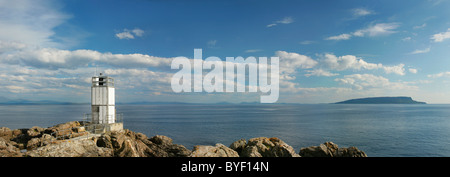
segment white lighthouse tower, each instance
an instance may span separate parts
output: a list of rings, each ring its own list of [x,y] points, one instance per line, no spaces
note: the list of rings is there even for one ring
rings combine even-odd
[[[100,73],[101,75],[92,77],[91,96],[91,126],[88,128],[96,132],[115,131],[123,129],[122,114],[116,114],[115,103],[115,94],[114,79],[111,77],[105,76]]]
[[[100,75],[92,77],[91,96],[92,123],[97,124],[108,124],[115,123],[116,114],[115,113],[115,96],[114,79],[107,76],[103,76],[101,72]]]

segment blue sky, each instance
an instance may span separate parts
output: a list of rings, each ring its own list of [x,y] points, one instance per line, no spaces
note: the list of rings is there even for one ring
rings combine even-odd
[[[360,0],[336,1],[265,1],[248,0],[238,1],[161,1],[157,0],[103,1],[71,0],[62,1],[42,0],[22,0],[12,1],[0,0],[0,96],[8,99],[53,100],[80,102],[89,102],[90,90],[89,78],[98,70],[116,78],[117,102],[146,101],[173,101],[209,103],[224,102],[259,101],[260,93],[173,93],[170,86],[170,78],[176,71],[170,69],[171,59],[178,56],[192,58],[194,48],[202,48],[204,58],[211,56],[225,57],[280,56],[280,97],[278,102],[311,103],[326,103],[367,96],[411,96],[417,100],[433,103],[450,103],[450,5],[449,0],[369,1]]]

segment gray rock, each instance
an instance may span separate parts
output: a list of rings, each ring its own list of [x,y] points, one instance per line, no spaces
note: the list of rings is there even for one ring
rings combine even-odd
[[[27,149],[34,149],[41,146],[41,143],[40,138],[33,138],[27,142]]]
[[[328,142],[321,144],[318,146],[313,146],[305,148],[301,148],[300,152],[299,154],[303,157],[335,157],[338,149],[338,146],[335,144],[331,142]]]
[[[194,148],[190,157],[239,157],[239,154],[235,151],[233,149],[229,148],[224,145],[219,143],[214,146],[208,146],[200,145],[194,146]]]
[[[237,152],[239,153],[237,154],[241,154],[243,150],[244,150],[246,145],[247,145],[247,141],[245,139],[242,139],[238,140],[232,143],[229,147]]]
[[[44,131],[44,128],[38,127],[39,126],[35,126],[27,130],[27,135],[30,137],[35,137],[40,136],[42,131]]]
[[[67,123],[58,124],[52,127],[50,127],[44,130],[44,133],[49,134],[50,134],[56,137],[67,136],[72,134],[75,132],[72,130],[76,129],[78,132],[77,127],[79,127],[82,125],[77,121],[73,121],[71,122],[65,122]]]
[[[13,135],[13,131],[7,127],[0,127],[0,137],[2,137],[6,140],[10,140],[11,139]]]
[[[274,137],[272,138],[261,137],[257,138],[254,138],[250,139],[245,147],[242,151],[240,155],[242,156],[240,157],[300,157],[299,154],[296,154],[294,149],[290,146],[278,138]]]
[[[154,152],[153,156],[158,157],[186,157],[190,155],[191,151],[186,148],[182,145],[174,144],[172,139],[166,136],[161,135],[157,135],[149,139],[149,142],[145,142]]]
[[[52,144],[45,146],[40,147],[36,149],[25,153],[26,156],[35,157],[112,157],[113,153],[111,149],[107,148],[97,147],[94,141],[90,139],[81,139],[72,141],[70,140],[58,141],[58,143]]]
[[[182,145],[174,144],[172,139],[166,136],[161,135],[157,135],[150,138],[143,134],[134,132],[126,129],[118,131],[104,133],[100,137],[75,139],[58,140],[54,137],[69,134],[68,138],[89,134],[81,127],[79,122],[75,121],[61,124],[46,129],[38,127],[33,127],[29,129],[19,129],[11,131],[8,127],[0,127],[0,157],[14,157],[18,156],[45,157],[121,157],[240,157],[298,157],[301,155],[305,157],[368,157],[364,152],[355,147],[340,148],[335,144],[331,142],[327,142],[319,145],[300,149],[300,155],[295,153],[293,148],[278,138],[271,138],[261,137],[248,140],[242,139],[232,143],[229,147],[219,144],[212,146],[195,146],[192,152]],[[23,153],[19,151],[26,148],[29,152]]]
[[[141,133],[136,133],[126,129],[123,130],[104,134],[97,139],[96,144],[97,146],[106,148],[110,148],[114,151],[114,156],[119,157],[187,157],[192,152],[181,145],[173,144],[173,140],[166,136],[158,135],[148,139],[147,136]]]
[[[303,157],[367,157],[367,156],[364,152],[360,150],[355,147],[344,148],[340,148],[335,144],[331,142],[326,142],[318,146],[314,146],[303,148],[300,149],[300,153],[299,154]]]
[[[0,137],[0,157],[21,157],[23,155],[18,148],[13,145],[13,142],[6,140],[2,137]]]
[[[337,157],[367,157],[366,153],[362,151],[355,147],[350,147],[346,148],[339,148],[337,155]]]
[[[106,134],[105,134],[101,136],[96,140],[96,144],[98,147],[113,148],[113,147],[110,135]]]
[[[161,135],[157,135],[155,136],[151,138],[150,137],[150,141],[151,141],[156,144],[161,145],[168,145],[173,144],[173,140],[170,138],[166,136]]]

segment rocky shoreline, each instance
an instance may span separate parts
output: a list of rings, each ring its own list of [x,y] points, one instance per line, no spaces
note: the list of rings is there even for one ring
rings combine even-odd
[[[182,145],[174,144],[171,138],[161,135],[157,135],[150,138],[143,134],[134,132],[126,129],[119,131],[109,132],[99,135],[91,134],[84,129],[83,122],[74,121],[53,126],[48,128],[34,127],[27,129],[20,129],[12,130],[6,127],[0,127],[0,157],[368,157],[364,152],[355,147],[340,148],[335,144],[331,142],[326,142],[317,146],[301,148],[297,154],[294,149],[280,139],[275,137],[271,138],[262,137],[254,138],[248,140],[242,139],[236,141],[229,146],[224,145],[219,143],[214,146],[198,145],[191,150],[187,149]]]

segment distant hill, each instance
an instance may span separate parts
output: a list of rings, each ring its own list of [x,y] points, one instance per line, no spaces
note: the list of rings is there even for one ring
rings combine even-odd
[[[371,97],[367,98],[363,98],[346,100],[347,101],[337,102],[333,104],[426,104],[425,102],[421,102],[413,100],[411,97]]]
[[[34,101],[22,99],[12,100],[2,97],[0,99],[0,105],[73,105],[84,104],[88,104],[86,103],[79,103],[67,102],[63,102],[48,100],[44,100]]]

